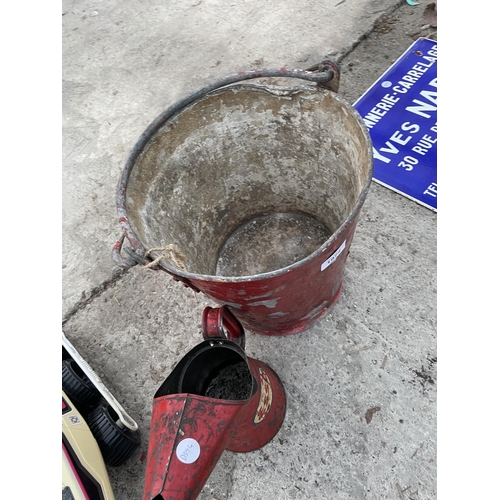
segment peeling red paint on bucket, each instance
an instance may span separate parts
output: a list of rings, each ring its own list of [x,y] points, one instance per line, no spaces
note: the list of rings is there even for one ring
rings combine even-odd
[[[308,328],[325,314],[329,307],[338,301],[342,288],[342,278],[344,273],[346,260],[353,236],[357,220],[357,215],[345,226],[331,243],[309,258],[307,263],[301,262],[286,269],[264,275],[259,279],[254,277],[231,282],[200,279],[191,278],[194,285],[211,298],[221,304],[228,305],[244,327],[260,334],[279,335],[298,333]],[[338,252],[338,257],[328,266],[328,260]],[[327,268],[320,269],[325,264]]]
[[[159,258],[158,267],[186,285],[229,307],[245,328],[265,335],[284,335],[303,331],[317,321],[340,296],[345,265],[361,208],[367,195],[373,171],[372,147],[368,132],[356,110],[328,86],[274,87],[250,85],[227,85],[234,82],[228,76],[222,85],[214,84],[191,95],[170,108],[153,122],[135,145],[126,162],[118,188],[117,207],[121,227],[133,249],[125,259],[118,255],[122,245],[117,243],[114,254],[117,265],[130,265],[131,256],[140,262]],[[309,79],[322,73],[303,71],[268,70],[275,76],[292,76]],[[338,68],[333,64],[321,63],[319,69],[338,78]],[[149,248],[175,248],[174,255],[157,250],[146,254]],[[233,77],[234,81],[255,77],[243,73]],[[259,71],[259,77],[270,75]]]

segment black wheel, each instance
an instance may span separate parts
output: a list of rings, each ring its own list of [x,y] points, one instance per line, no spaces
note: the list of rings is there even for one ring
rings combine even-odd
[[[62,387],[64,391],[76,406],[82,407],[93,408],[99,403],[101,396],[99,392],[78,365],[73,359],[66,359],[62,361]]]
[[[110,407],[99,405],[88,415],[87,423],[99,446],[105,463],[109,466],[113,467],[121,465],[133,455],[140,445],[140,436],[138,431],[132,431],[125,427],[121,427],[117,424],[118,418],[115,411]]]

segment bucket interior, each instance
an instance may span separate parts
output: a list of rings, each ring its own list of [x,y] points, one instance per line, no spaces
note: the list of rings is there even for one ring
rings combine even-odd
[[[131,226],[147,249],[175,245],[189,273],[217,276],[250,276],[283,268],[305,258],[319,248],[352,213],[371,174],[370,146],[351,106],[333,93],[310,86],[291,89],[239,85],[210,94],[188,107],[160,128],[144,149],[133,166],[127,186],[126,209]]]

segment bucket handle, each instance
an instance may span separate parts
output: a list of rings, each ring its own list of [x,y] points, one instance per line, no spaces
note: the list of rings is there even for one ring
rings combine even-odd
[[[243,71],[226,77],[201,88],[186,96],[169,107],[152,122],[140,136],[127,157],[120,176],[116,198],[117,214],[123,232],[133,249],[124,248],[130,256],[125,258],[120,255],[123,242],[123,237],[113,246],[112,258],[116,265],[127,268],[136,265],[144,255],[146,250],[133,230],[127,217],[126,202],[126,194],[129,177],[134,164],[146,145],[155,134],[167,121],[180,112],[186,107],[204,96],[220,88],[234,84],[241,81],[264,78],[277,77],[295,78],[313,82],[324,88],[338,93],[340,81],[340,69],[337,63],[331,60],[325,60],[305,70],[282,68],[277,69],[273,68],[249,71]],[[177,275],[171,270],[163,269],[193,289],[195,288],[188,280]]]
[[[125,236],[123,233],[120,238],[116,242],[113,247],[112,252],[112,258],[115,264],[120,267],[126,268],[131,267],[137,264],[138,262],[137,260],[131,257],[122,257],[121,252]],[[127,248],[124,249],[127,250]]]
[[[227,306],[217,308],[213,308],[208,306],[204,310],[202,316],[202,327],[204,339],[217,338],[226,338],[240,346],[243,350],[245,347],[245,335],[243,327]]]
[[[319,71],[321,72],[331,70],[333,71],[333,77],[329,80],[319,83],[319,85],[332,91],[338,94],[340,85],[340,76],[341,74],[340,69],[337,63],[333,61],[329,60],[325,60],[320,63],[313,65],[305,71],[312,71],[314,72]]]

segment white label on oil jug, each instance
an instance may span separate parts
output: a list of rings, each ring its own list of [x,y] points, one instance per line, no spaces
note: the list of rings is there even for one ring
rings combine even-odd
[[[321,266],[321,271],[325,270],[325,269],[335,261],[345,248],[346,244],[346,240],[344,240],[344,241],[340,247],[334,252],[334,254],[329,257]]]
[[[194,439],[190,438],[186,438],[181,441],[178,445],[176,449],[176,454],[178,459],[182,462],[186,464],[190,464],[196,461],[200,454],[200,446],[198,442]]]

